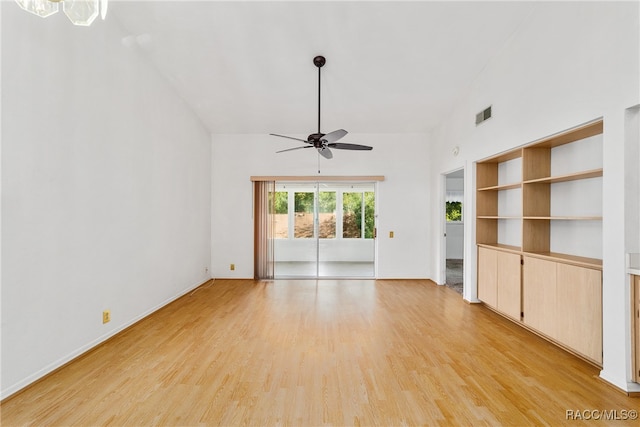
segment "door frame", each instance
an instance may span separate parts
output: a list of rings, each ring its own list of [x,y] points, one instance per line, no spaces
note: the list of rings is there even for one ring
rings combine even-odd
[[[447,185],[447,177],[452,174],[462,171],[463,175],[463,199],[467,200],[466,176],[467,172],[465,167],[462,166],[440,174],[440,188],[439,217],[439,246],[440,250],[439,267],[439,279],[435,282],[439,285],[446,285],[446,262],[447,256],[446,251],[447,247],[446,224],[447,226],[446,213]],[[466,218],[469,218],[468,213],[469,209],[465,208],[466,203],[463,201],[462,217],[463,227],[463,244],[462,257],[464,263],[463,272],[467,270],[466,259],[466,251],[468,239],[467,232]],[[465,273],[463,273],[463,279],[464,283],[463,287],[466,291],[466,287]]]
[[[310,242],[315,248],[315,266],[315,275],[287,275],[277,276],[277,271],[274,275],[277,279],[373,279],[377,278],[378,258],[378,245],[376,233],[378,213],[378,182],[382,179],[346,179],[342,180],[334,179],[327,180],[322,177],[314,177],[314,179],[305,179],[299,180],[293,177],[275,181],[276,191],[279,185],[288,186],[294,188],[289,195],[289,209],[295,209],[292,202],[297,186],[310,189],[314,196],[313,216],[314,242]],[[372,256],[373,270],[371,276],[345,275],[321,275],[320,271],[322,254],[321,250],[322,240],[319,234],[319,196],[322,191],[328,191],[323,187],[329,187],[329,191],[336,191],[336,210],[343,212],[342,199],[338,200],[341,194],[352,192],[340,187],[360,184],[371,185],[375,199],[373,216],[374,220],[374,235],[372,245],[373,252]],[[289,239],[293,238],[295,226],[292,222],[291,210],[289,210]],[[338,238],[338,232],[343,225],[336,224],[336,242]],[[361,188],[354,191],[363,193],[363,198],[366,191]],[[274,264],[277,256],[277,248],[274,254]],[[343,216],[339,215],[335,219],[338,220]],[[346,244],[350,245],[348,238]],[[364,234],[364,222],[362,225]],[[365,212],[363,207],[362,216]],[[363,234],[362,239],[366,239]],[[331,189],[332,185],[336,187]]]

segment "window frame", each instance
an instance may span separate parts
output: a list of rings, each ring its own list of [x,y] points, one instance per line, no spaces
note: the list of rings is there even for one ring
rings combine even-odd
[[[274,237],[278,240],[306,240],[310,237],[295,237],[295,193],[309,192],[314,194],[314,214],[319,214],[320,208],[319,194],[325,192],[330,192],[335,193],[335,237],[318,237],[318,226],[314,223],[313,239],[326,240],[342,240],[375,239],[376,210],[375,205],[377,201],[375,183],[365,188],[357,185],[337,185],[333,186],[329,184],[326,189],[320,189],[301,183],[276,183],[276,193],[281,192],[288,192],[287,199],[288,201],[287,212],[288,219],[287,224],[287,237]],[[343,218],[344,214],[343,197],[344,193],[361,193],[361,237],[343,237]],[[372,193],[374,198],[374,208],[372,213],[374,220],[374,225],[371,237],[366,237],[366,193]]]

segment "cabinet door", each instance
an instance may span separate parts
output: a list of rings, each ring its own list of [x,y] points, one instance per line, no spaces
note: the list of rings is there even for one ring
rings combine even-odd
[[[478,298],[486,304],[492,307],[497,307],[497,251],[479,246],[478,251]]]
[[[523,283],[522,287],[523,297],[523,311],[524,315],[523,319],[524,323],[552,338],[557,338],[557,333],[556,322],[557,318],[556,299],[556,263],[554,262],[525,256],[523,268]]]
[[[601,271],[559,263],[557,263],[557,328],[558,340],[569,347],[597,362],[602,363],[602,306]]]
[[[634,333],[635,341],[634,351],[635,355],[635,365],[634,376],[635,382],[640,382],[640,276],[634,274],[633,278],[634,286],[634,302],[633,306],[634,308],[633,312],[635,335]]]
[[[503,252],[497,252],[497,309],[507,315],[517,320],[520,320],[521,310],[521,258],[519,254]]]

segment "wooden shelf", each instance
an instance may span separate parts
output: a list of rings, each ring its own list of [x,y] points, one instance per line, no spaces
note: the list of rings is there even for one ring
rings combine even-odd
[[[495,156],[485,159],[480,162],[484,163],[500,163],[522,157],[522,148],[514,150],[499,154]]]
[[[492,249],[501,250],[501,251],[514,253],[521,254],[522,252],[522,248],[518,246],[514,246],[510,245],[494,243],[495,244],[479,244],[476,246]]]
[[[554,182],[558,183],[599,178],[603,176],[603,167],[559,175],[551,176],[552,148],[582,140],[602,133],[603,127],[602,119],[551,136],[511,151],[502,153],[478,162],[476,170],[476,212],[477,216],[476,243],[493,244],[500,241],[498,220],[520,220],[522,225],[521,244],[524,251],[542,252],[551,250],[552,221],[584,223],[588,221],[602,221],[602,217],[596,209],[583,210],[586,216],[568,209],[551,209],[551,195]],[[501,177],[499,171],[502,164],[514,159],[522,159],[521,181],[513,182],[514,177],[507,178],[509,182],[505,184],[499,184]],[[521,189],[522,195],[518,202],[515,197],[500,198],[506,194],[511,195],[500,191]],[[504,215],[508,212],[520,212],[519,215]],[[510,207],[506,208],[500,204],[508,203]],[[561,213],[554,216],[551,211]],[[503,241],[516,241],[512,238]],[[563,212],[570,213],[562,216]],[[520,203],[519,207],[513,203]]]
[[[521,183],[519,182],[517,183],[506,184],[480,188],[478,188],[477,191],[497,191],[522,188],[521,187]]]
[[[528,220],[560,220],[581,221],[597,221],[602,220],[602,216],[526,216],[521,219]]]
[[[541,259],[558,262],[565,264],[574,265],[598,270],[602,270],[602,260],[593,258],[583,257],[553,252],[549,252],[523,251],[521,247],[503,244],[495,243],[488,244],[484,243],[476,246],[507,252],[514,253]]]
[[[536,221],[598,221],[602,221],[602,216],[522,216],[490,215],[479,215],[475,218],[482,219],[524,219]]]
[[[592,178],[599,177],[603,177],[603,168],[591,170],[562,175],[550,177],[547,177],[529,180],[524,181],[523,185],[529,184],[542,183],[554,183],[571,181]]]
[[[582,267],[590,268],[598,270],[602,270],[602,260],[600,259],[590,258],[577,256],[566,254],[551,252],[523,252],[523,255],[543,259],[549,260]]]
[[[600,120],[585,124],[576,128],[561,132],[533,143],[531,145],[536,147],[551,148],[577,141],[583,139],[603,133],[603,122],[600,118]]]

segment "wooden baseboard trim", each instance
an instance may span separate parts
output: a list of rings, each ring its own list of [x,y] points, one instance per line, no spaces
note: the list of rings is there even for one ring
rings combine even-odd
[[[526,330],[560,348],[565,351],[589,364],[598,369],[602,369],[602,364],[588,358],[575,351],[550,337],[545,335],[529,326],[523,322],[505,315],[492,307],[488,306],[485,302],[481,302],[482,305],[491,311],[495,313],[501,317],[521,327]]]

